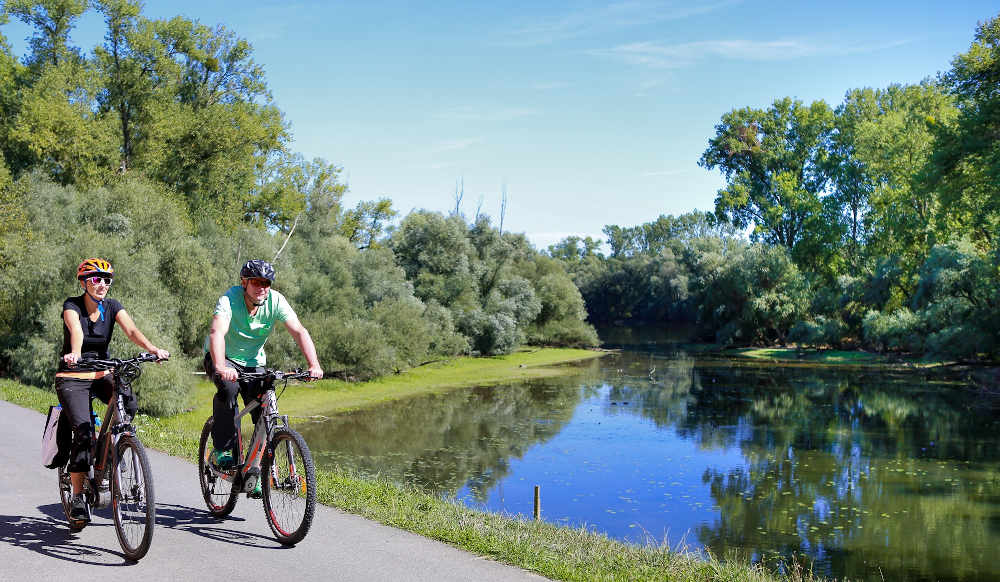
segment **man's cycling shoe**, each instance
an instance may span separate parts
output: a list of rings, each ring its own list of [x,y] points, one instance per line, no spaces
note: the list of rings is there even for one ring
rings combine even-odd
[[[262,480],[258,479],[255,485],[254,489],[248,492],[248,496],[253,499],[262,499],[262,486],[261,481]]]
[[[88,505],[83,494],[77,494],[72,496],[71,501],[70,520],[77,522],[86,523],[90,521],[90,513]]]
[[[214,449],[210,455],[209,458],[211,464],[216,470],[225,471],[232,470],[235,466],[232,454],[230,450],[222,450]]]

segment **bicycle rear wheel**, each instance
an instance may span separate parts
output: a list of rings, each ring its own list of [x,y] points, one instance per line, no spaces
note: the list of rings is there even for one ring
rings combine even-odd
[[[133,560],[140,560],[147,552],[151,543],[155,521],[155,502],[152,475],[148,459],[142,444],[134,435],[123,434],[117,444],[117,458],[111,479],[112,485],[112,511],[119,541],[126,557]]]
[[[66,465],[58,468],[58,481],[61,504],[67,520],[70,531],[75,533],[80,531],[85,527],[85,523],[78,522],[71,519],[71,506],[72,488],[70,474],[67,470]]]
[[[213,448],[211,445],[213,418],[209,417],[205,424],[200,438],[199,449],[199,481],[201,490],[209,512],[216,517],[224,517],[230,514],[235,507],[238,497],[239,491],[233,487],[236,470],[226,471],[219,471],[212,467],[209,458]]]
[[[269,524],[278,541],[284,545],[293,545],[303,539],[309,530],[315,509],[316,495],[316,485],[314,463],[303,437],[293,430],[279,427],[273,434],[264,463],[262,472],[264,509]]]

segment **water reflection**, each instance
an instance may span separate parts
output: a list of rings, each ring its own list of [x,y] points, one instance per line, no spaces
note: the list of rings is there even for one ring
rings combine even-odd
[[[695,359],[682,353],[632,350],[580,366],[575,376],[417,398],[337,417],[322,425],[311,425],[306,436],[320,465],[337,464],[415,484],[489,510],[531,514],[532,486],[541,485],[544,519],[591,528],[631,542],[682,543],[723,556],[733,549],[757,558],[797,559],[828,576],[868,579],[955,580],[1000,579],[1000,567],[990,553],[1000,538],[1000,482],[996,400],[942,376],[765,365],[737,365],[734,361]]]

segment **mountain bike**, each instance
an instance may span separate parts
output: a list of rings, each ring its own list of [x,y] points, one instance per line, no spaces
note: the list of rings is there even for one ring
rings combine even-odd
[[[261,391],[236,417],[237,435],[232,453],[236,464],[232,469],[222,470],[211,464],[213,416],[207,419],[201,435],[199,447],[199,480],[202,493],[209,511],[214,517],[225,517],[233,511],[241,492],[250,497],[262,475],[262,492],[265,515],[272,532],[281,544],[291,546],[302,540],[309,530],[315,510],[316,486],[314,462],[304,439],[300,434],[289,427],[287,415],[279,414],[274,386],[276,382],[285,382],[311,378],[308,371],[283,372],[264,368],[263,372],[240,372],[237,381],[260,381]],[[244,448],[240,422],[243,416],[257,409],[261,409],[248,447]]]
[[[138,561],[147,553],[151,543],[155,518],[155,504],[152,474],[146,453],[120,395],[129,391],[132,383],[142,374],[140,364],[157,361],[157,357],[147,352],[130,359],[84,359],[77,362],[74,371],[111,371],[113,389],[91,457],[92,461],[83,484],[83,492],[90,510],[111,506],[118,539],[126,557]],[[58,480],[60,499],[72,532],[80,532],[87,523],[71,519],[72,484],[67,462],[58,468]],[[95,418],[91,400],[91,418]]]

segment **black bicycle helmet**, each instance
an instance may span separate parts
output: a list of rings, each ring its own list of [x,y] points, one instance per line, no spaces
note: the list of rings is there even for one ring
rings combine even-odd
[[[273,282],[275,279],[275,270],[271,264],[263,260],[255,259],[249,261],[241,268],[240,275],[241,278],[259,278],[266,279]]]

